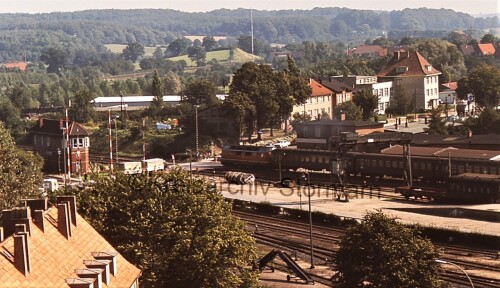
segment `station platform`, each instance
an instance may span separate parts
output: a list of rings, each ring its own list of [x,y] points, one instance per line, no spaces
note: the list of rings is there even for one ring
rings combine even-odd
[[[398,219],[401,223],[416,224],[428,227],[434,227],[470,233],[479,233],[489,235],[500,236],[500,204],[456,205],[446,205],[429,202],[382,197],[375,195],[362,195],[350,192],[349,202],[340,202],[326,191],[318,189],[311,189],[311,203],[312,211],[319,211],[325,213],[330,213],[342,217],[360,219],[369,211],[379,210]],[[229,198],[255,202],[268,202],[274,205],[283,207],[308,210],[308,192],[306,187],[298,188],[273,187],[267,184],[243,185],[237,185],[220,182],[218,187],[224,197]]]

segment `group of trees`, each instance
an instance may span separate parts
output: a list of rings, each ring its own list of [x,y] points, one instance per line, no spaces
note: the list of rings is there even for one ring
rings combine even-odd
[[[236,120],[239,124],[240,129],[244,125],[250,138],[256,129],[258,131],[266,127],[272,127],[282,122],[289,117],[294,105],[303,104],[309,96],[311,92],[311,88],[307,85],[307,81],[300,75],[300,71],[291,58],[288,58],[288,69],[284,71],[274,71],[267,65],[261,65],[250,62],[244,64],[234,75],[229,94],[223,103],[223,107],[229,117]]]

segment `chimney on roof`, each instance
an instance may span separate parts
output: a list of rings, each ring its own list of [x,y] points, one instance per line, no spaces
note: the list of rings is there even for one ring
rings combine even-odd
[[[43,232],[45,232],[44,226],[45,222],[44,218],[45,211],[43,210],[34,210],[33,215],[33,221],[36,226]]]
[[[15,224],[22,224],[26,225],[27,231],[31,236],[31,211],[29,207],[15,207],[11,209],[7,209],[2,211],[2,223],[5,237],[8,237],[14,234],[15,230]]]
[[[63,203],[57,204],[58,214],[58,231],[68,240],[71,236],[71,228],[68,204],[69,203],[65,202]]]
[[[44,124],[43,121],[43,117],[42,115],[39,119],[39,127],[42,128]]]
[[[110,279],[110,260],[84,260],[83,262],[86,267],[91,268],[95,268],[102,269],[102,281],[107,285],[109,285]]]
[[[111,261],[109,267],[110,273],[115,276],[117,276],[117,252],[92,252],[92,256],[97,260],[109,260]]]
[[[16,232],[13,236],[14,240],[14,265],[23,275],[27,276],[31,270],[31,264],[29,250],[29,235],[24,224],[17,224],[15,227]]]
[[[30,209],[31,211],[40,210],[46,211],[48,208],[48,199],[46,198],[41,198],[37,199],[29,199],[21,200],[24,202],[24,206],[26,207],[30,207]]]
[[[76,269],[75,272],[80,278],[86,278],[95,279],[93,288],[101,288],[102,276],[103,269],[96,269],[84,268],[82,269]]]
[[[96,279],[85,278],[87,279],[77,278],[68,278],[70,279],[65,279],[67,285],[71,288],[94,288],[93,282],[94,284],[95,280]]]
[[[58,204],[64,202],[69,202],[69,208],[71,223],[76,226],[77,226],[76,213],[76,196],[72,195],[65,195],[63,196],[58,196],[56,201]]]

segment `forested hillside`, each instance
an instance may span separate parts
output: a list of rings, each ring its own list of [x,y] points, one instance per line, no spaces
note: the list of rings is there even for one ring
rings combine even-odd
[[[92,10],[77,12],[34,14],[0,14],[0,62],[25,59],[37,62],[42,51],[49,46],[59,45],[70,51],[83,50],[93,52],[103,51],[103,44],[123,44],[138,42],[145,46],[167,45],[179,37],[191,35],[226,36],[233,39],[250,34],[250,11],[246,9],[230,10],[222,9],[204,13],[189,13],[172,10],[145,9],[141,10]],[[345,42],[358,43],[383,35],[388,36],[404,36],[441,37],[450,31],[459,30],[482,30],[499,26],[497,17],[485,18],[474,18],[467,14],[445,9],[409,9],[387,12],[338,8],[317,8],[308,10],[253,11],[255,37],[268,43],[300,43],[304,41],[326,41],[337,40]]]

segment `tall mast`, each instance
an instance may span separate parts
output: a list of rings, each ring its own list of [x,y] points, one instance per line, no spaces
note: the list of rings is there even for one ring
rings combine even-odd
[[[251,21],[251,49],[252,57],[252,61],[253,63],[255,59],[254,58],[254,40],[253,23],[253,9],[251,9],[250,19]]]

